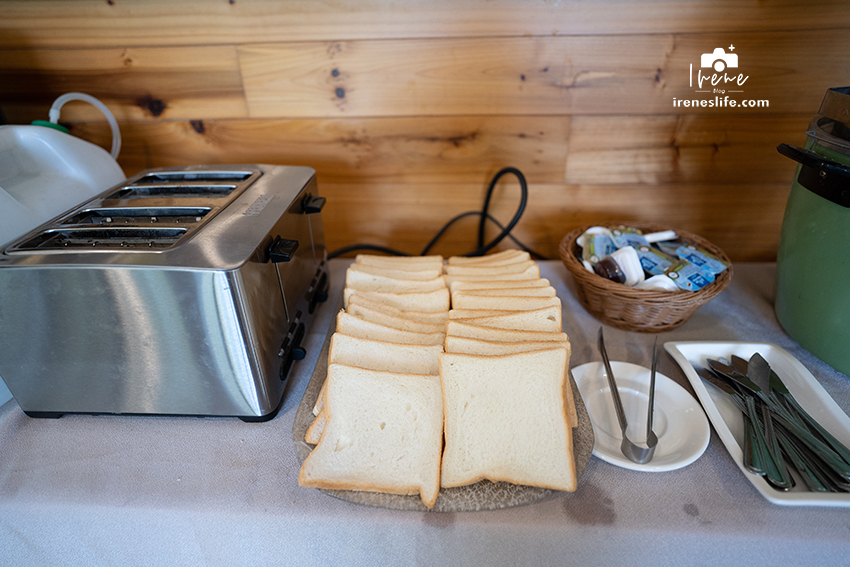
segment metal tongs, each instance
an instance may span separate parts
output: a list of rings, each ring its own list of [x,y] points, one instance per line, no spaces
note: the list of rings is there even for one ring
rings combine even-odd
[[[657,358],[657,336],[653,349],[653,353],[648,404],[646,439],[646,447],[642,447],[630,440],[627,436],[627,430],[628,424],[610,363],[604,343],[603,328],[600,327],[598,338],[598,347],[604,363],[617,417],[622,434],[621,451],[628,459],[638,464],[648,463],[652,458],[657,445],[658,439],[652,429],[653,421],[655,385]]]

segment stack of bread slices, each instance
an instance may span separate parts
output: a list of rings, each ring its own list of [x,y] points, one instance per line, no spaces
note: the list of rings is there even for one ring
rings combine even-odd
[[[548,281],[540,278],[539,268],[526,252],[511,250],[476,258],[451,257],[445,263],[440,256],[405,258],[359,255],[346,273],[344,302],[330,346],[327,376],[313,411],[315,418],[304,439],[316,446],[302,466],[298,483],[316,488],[375,491],[396,494],[419,494],[426,507],[433,508],[441,488],[464,486],[485,479],[569,491],[576,490],[571,428],[576,426],[576,415],[567,373],[571,345],[561,327],[561,305]]]

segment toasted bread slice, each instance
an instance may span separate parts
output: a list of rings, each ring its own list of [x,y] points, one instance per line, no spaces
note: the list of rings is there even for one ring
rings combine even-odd
[[[484,356],[448,353],[440,354],[440,375],[443,395],[445,444],[441,468],[441,486],[446,487],[466,486],[484,479],[565,491],[575,491],[577,482],[572,437],[564,391],[564,382],[568,361],[568,350],[562,346],[550,349],[495,356]]]

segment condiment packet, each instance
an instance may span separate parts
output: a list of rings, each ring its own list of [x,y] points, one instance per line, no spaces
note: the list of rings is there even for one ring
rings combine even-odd
[[[667,269],[679,262],[678,259],[663,252],[649,245],[642,245],[635,248],[641,265],[645,271],[653,275],[659,275],[664,274]]]
[[[642,234],[640,230],[632,227],[619,226],[610,230],[614,241],[614,242],[618,248],[623,248],[627,246],[631,246],[637,249],[639,246],[648,246],[649,244]]]
[[[584,233],[577,241],[582,247],[582,259],[584,264],[588,263],[592,266],[599,262],[604,257],[616,251],[617,247],[612,239],[611,232],[601,227],[593,227]]]
[[[610,256],[620,267],[625,277],[625,285],[634,286],[644,281],[645,277],[644,270],[640,261],[639,255],[634,247],[624,247],[616,251]]]
[[[720,274],[729,267],[727,263],[703,249],[691,244],[683,244],[676,248],[676,255],[680,258],[684,259],[714,275]]]
[[[678,263],[666,269],[664,274],[671,279],[682,289],[690,291],[696,291],[714,281],[714,276],[705,270],[685,260],[680,260]]]

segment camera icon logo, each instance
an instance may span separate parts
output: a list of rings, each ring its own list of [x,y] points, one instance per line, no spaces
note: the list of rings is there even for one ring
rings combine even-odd
[[[705,53],[701,55],[700,64],[703,68],[709,67],[714,69],[718,73],[722,72],[728,67],[738,68],[738,55],[733,53],[726,53],[723,48],[717,48],[711,53]]]

